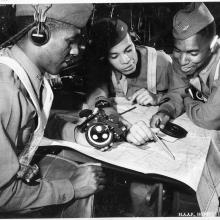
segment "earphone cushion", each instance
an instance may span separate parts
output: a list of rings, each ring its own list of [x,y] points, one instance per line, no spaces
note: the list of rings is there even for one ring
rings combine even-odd
[[[50,35],[48,28],[44,25],[43,25],[38,34],[38,27],[36,26],[31,29],[29,33],[30,33],[30,38],[33,43],[38,46],[41,46],[45,44],[49,41]]]

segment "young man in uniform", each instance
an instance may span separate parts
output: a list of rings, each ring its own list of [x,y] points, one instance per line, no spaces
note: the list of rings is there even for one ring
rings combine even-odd
[[[80,136],[75,125],[55,117],[50,118],[47,124],[47,120],[49,113],[52,100],[52,91],[47,81],[44,76],[45,71],[46,72],[56,76],[62,68],[67,66],[67,61],[71,54],[78,55],[78,45],[77,40],[80,34],[80,29],[85,26],[92,10],[92,5],[88,4],[75,4],[39,5],[35,6],[18,4],[16,7],[16,20],[18,27],[22,29],[16,43],[1,50],[0,63],[0,118],[1,118],[0,129],[0,213],[2,217],[17,217],[21,216],[38,217],[92,217],[93,194],[103,188],[104,181],[104,175],[101,167],[88,165],[82,166],[78,166],[71,158],[71,151],[64,150],[58,155],[48,155],[44,157],[39,161],[40,169],[40,173],[35,181],[31,181],[29,177],[36,171],[30,162],[32,162],[32,152],[36,150],[41,141],[44,134],[49,138],[62,139],[74,142]],[[52,212],[48,213],[51,207]]]
[[[220,101],[219,97],[220,93],[219,78],[219,66],[220,50],[219,46],[216,42],[217,37],[216,32],[215,22],[213,17],[206,6],[202,3],[194,3],[189,5],[185,9],[181,10],[174,16],[173,23],[174,49],[173,52],[173,70],[170,76],[170,84],[169,91],[163,98],[169,100],[160,106],[159,111],[152,117],[151,124],[152,127],[159,127],[163,128],[168,121],[177,117],[184,112],[186,112],[189,118],[197,125],[204,128],[218,130],[220,129]]]
[[[130,37],[127,24],[119,19],[102,18],[91,27],[91,42],[88,48],[87,58],[88,70],[88,83],[89,87],[87,103],[90,108],[92,108],[101,101],[108,107],[108,111],[114,111],[109,98],[114,97],[124,97],[132,102],[136,102],[141,105],[158,105],[163,94],[168,89],[168,82],[167,73],[171,64],[171,59],[168,55],[161,51],[157,51],[153,48],[142,46],[135,46]],[[137,130],[131,134],[127,136],[127,140],[137,145],[142,144],[152,138],[151,133],[145,123],[141,121],[132,126],[130,131]],[[126,123],[126,120],[121,119]]]
[[[91,42],[88,48],[88,74],[89,94],[87,102],[90,108],[102,104],[106,112],[117,114],[109,98],[114,97],[124,97],[132,102],[135,102],[143,106],[159,104],[162,96],[168,90],[168,72],[171,66],[171,59],[168,55],[161,51],[157,51],[153,48],[145,46],[135,46],[129,34],[128,27],[126,23],[119,19],[102,18],[91,27]],[[144,183],[133,181],[130,187],[130,193],[132,201],[131,210],[131,216],[154,216],[153,209],[146,206],[146,201],[147,195],[153,185],[148,185]],[[140,145],[152,139],[152,133],[150,129],[144,121],[140,121],[131,126],[124,118],[120,118],[124,123],[131,127],[130,132],[127,137],[127,141],[136,145]]]
[[[193,3],[184,9],[177,12],[173,20],[173,33],[174,39],[173,62],[173,71],[170,77],[170,90],[164,98],[168,98],[170,100],[159,107],[159,111],[151,118],[151,126],[163,128],[168,121],[177,117],[185,111],[189,118],[197,125],[206,129],[215,130],[215,135],[211,142],[208,154],[197,190],[197,198],[201,211],[200,216],[212,216],[219,215],[219,180],[220,176],[219,167],[219,148],[220,144],[219,140],[220,120],[220,82],[219,78],[220,52],[219,43],[216,34],[216,30],[214,18],[204,3]]]

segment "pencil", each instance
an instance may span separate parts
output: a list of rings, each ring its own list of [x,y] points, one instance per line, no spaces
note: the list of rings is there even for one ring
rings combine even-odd
[[[134,109],[138,107],[135,106],[129,109],[124,111],[124,112],[118,114],[122,115],[133,110]]]

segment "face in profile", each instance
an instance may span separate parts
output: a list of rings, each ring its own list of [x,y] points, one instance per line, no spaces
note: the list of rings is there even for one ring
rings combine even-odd
[[[134,45],[128,33],[126,36],[121,42],[110,49],[108,59],[113,68],[114,69],[125,75],[128,75],[132,73],[136,70],[137,61],[138,59],[136,50]]]
[[[205,63],[209,58],[211,53],[210,48],[210,40],[208,40],[200,35],[194,35],[184,40],[175,40],[174,45],[173,56],[173,60],[177,66],[181,71],[187,75],[191,75],[195,73],[197,69],[204,65]]]
[[[51,35],[49,42],[45,45],[43,46],[45,47],[42,56],[42,60],[45,71],[46,71],[51,74],[55,75],[59,73],[61,69],[67,67],[67,63],[69,60],[71,55],[72,56],[77,56],[79,52],[78,46],[78,42],[80,31],[79,29],[73,28],[72,26],[69,28],[63,28],[63,29],[52,32]]]

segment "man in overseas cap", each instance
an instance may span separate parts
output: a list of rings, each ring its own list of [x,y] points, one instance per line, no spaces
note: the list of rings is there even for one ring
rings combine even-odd
[[[168,79],[167,75],[168,71],[171,66],[171,59],[168,55],[161,51],[157,51],[153,48],[145,46],[135,46],[130,36],[127,24],[123,21],[119,19],[104,18],[95,22],[91,29],[91,42],[88,48],[88,72],[89,94],[87,102],[90,108],[99,106],[105,109],[106,112],[117,115],[117,112],[111,104],[110,98],[115,97],[123,97],[132,102],[136,102],[141,105],[158,105],[161,97],[168,87]],[[131,211],[133,216],[150,216],[153,212],[146,205],[146,197],[151,187],[145,184],[133,182],[130,189],[132,201],[132,206]],[[152,133],[150,129],[144,121],[138,121],[132,125],[128,122],[122,116],[118,116],[122,122],[128,126],[129,130],[125,140],[136,145],[140,145],[152,140]]]
[[[69,149],[56,151],[54,146],[49,148],[49,152],[44,150],[36,153],[37,148],[41,145],[44,135],[50,138],[67,140],[75,142],[81,137],[76,125],[52,115],[48,120],[51,103],[53,99],[52,91],[47,80],[44,76],[45,72],[54,75],[58,74],[62,68],[66,68],[71,55],[78,55],[78,45],[77,40],[80,34],[80,28],[85,26],[93,8],[91,4],[59,4],[55,5],[16,5],[16,21],[19,33],[3,45],[13,43],[0,51],[0,81],[1,85],[0,104],[0,115],[1,119],[0,138],[1,145],[0,150],[0,212],[2,217],[87,217],[92,217],[93,194],[104,187],[104,175],[100,166],[89,165],[79,166],[72,159],[74,153]],[[36,164],[40,169],[39,173]]]
[[[152,125],[161,120],[161,126],[163,127],[170,118],[176,118],[185,111],[189,117],[196,125],[209,129],[220,129],[218,108],[220,108],[220,103],[217,98],[218,93],[213,93],[214,88],[218,89],[218,70],[219,54],[220,54],[216,32],[215,22],[213,17],[204,3],[198,2],[200,3],[191,3],[184,9],[177,12],[173,19],[173,34],[174,38],[173,61],[173,69],[171,77],[172,81],[170,85],[170,91],[167,95],[171,101],[169,101],[160,106],[159,113],[156,114],[152,121]],[[194,97],[201,100],[194,100],[190,94],[192,94],[191,89],[198,91]]]
[[[103,18],[94,23],[91,29],[91,42],[88,48],[88,56],[90,65],[89,68],[89,76],[91,76],[90,82],[92,87],[91,90],[104,84],[111,87],[109,91],[102,91],[102,96],[108,97],[113,96],[123,96],[142,105],[156,105],[159,103],[161,95],[167,89],[168,83],[166,75],[170,62],[170,57],[161,51],[157,51],[153,48],[144,46],[135,46],[132,40],[126,23],[119,19]],[[89,106],[93,106],[99,93],[93,92],[88,99]],[[96,79],[94,83],[92,79]],[[96,89],[100,91],[100,88]]]
[[[173,19],[173,35],[174,39],[173,60],[173,70],[170,77],[171,81],[169,91],[169,93],[163,97],[170,100],[161,105],[158,112],[151,118],[151,126],[163,128],[168,121],[177,117],[185,111],[190,119],[197,125],[203,128],[220,131],[220,80],[219,78],[220,52],[218,36],[216,36],[216,28],[214,18],[204,3],[199,2],[187,5],[187,7],[177,12]],[[210,175],[214,176],[214,181],[219,179],[219,167],[214,174],[207,174],[209,169],[212,171],[216,164],[210,168],[205,167],[203,173],[197,193],[199,204],[202,212],[208,211],[214,215],[216,213],[218,205],[218,200],[217,196],[212,196],[216,193],[215,186],[218,187],[218,183],[215,184],[211,179]],[[211,158],[212,161],[219,161],[219,158],[215,159]],[[215,152],[214,155],[216,158],[219,153]]]
[[[214,19],[212,15],[208,9],[204,4],[200,2],[200,3],[191,4],[189,5],[185,8],[181,10],[174,16],[173,21],[173,35],[175,39],[184,40],[194,35],[214,21]]]

